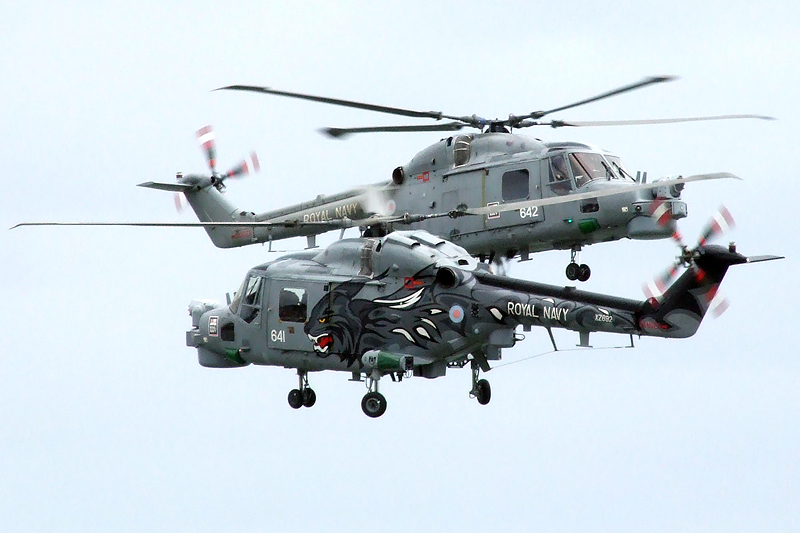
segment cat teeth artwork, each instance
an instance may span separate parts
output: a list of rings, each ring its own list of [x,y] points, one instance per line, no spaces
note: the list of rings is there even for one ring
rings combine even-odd
[[[298,385],[287,397],[291,408],[312,407],[317,396],[309,384],[309,373],[328,370],[350,373],[351,381],[364,382],[367,389],[360,406],[367,417],[379,417],[386,411],[387,399],[378,389],[381,378],[388,376],[395,383],[413,377],[433,379],[469,365],[472,373],[470,395],[486,405],[491,399],[490,383],[479,375],[502,358],[502,351],[522,340],[516,329],[557,328],[578,332],[580,345],[588,348],[591,332],[619,333],[628,337],[643,336],[679,339],[695,335],[729,266],[780,259],[776,256],[745,257],[732,246],[708,245],[706,235],[693,250],[681,244],[680,265],[687,270],[660,294],[641,301],[496,275],[461,247],[421,230],[394,232],[379,238],[342,239],[325,248],[304,250],[252,268],[233,297],[225,306],[209,300],[193,300],[189,307],[193,327],[186,334],[186,345],[196,348],[200,365],[215,368],[235,368],[255,364],[297,369]]]

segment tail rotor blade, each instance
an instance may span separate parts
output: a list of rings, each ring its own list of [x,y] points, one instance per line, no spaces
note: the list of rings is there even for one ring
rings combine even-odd
[[[651,203],[650,208],[651,216],[661,227],[666,226],[672,218],[671,205],[664,197],[658,197]]]
[[[656,277],[653,281],[643,285],[642,289],[645,295],[649,299],[658,298],[663,295],[666,290],[674,280],[680,268],[680,262],[674,264],[660,275]]]
[[[699,246],[703,245],[710,239],[727,231],[735,226],[735,222],[732,216],[725,206],[721,206],[716,214],[712,218],[707,225],[699,241]]]
[[[258,158],[255,152],[253,152],[248,159],[243,160],[240,164],[234,167],[224,174],[224,178],[235,178],[247,175],[251,172],[258,172],[260,168]]]
[[[722,298],[720,302],[711,310],[712,316],[715,318],[719,318],[728,308],[730,304],[729,300],[726,298]]]
[[[177,213],[181,213],[183,211],[184,207],[184,203],[183,198],[181,193],[175,192],[174,195],[174,201]]]
[[[216,150],[214,133],[212,127],[208,125],[197,131],[197,137],[203,149],[213,176],[213,174],[216,174]]]

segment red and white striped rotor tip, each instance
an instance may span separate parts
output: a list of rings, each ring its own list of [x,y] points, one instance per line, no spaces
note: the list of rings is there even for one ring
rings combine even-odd
[[[699,243],[700,246],[704,245],[711,238],[724,233],[729,230],[735,227],[735,222],[731,214],[723,204],[712,217],[703,233]]]
[[[183,193],[175,192],[174,195],[174,199],[176,210],[179,214],[180,213],[182,212],[185,206],[184,198],[182,194]]]
[[[251,172],[258,172],[260,169],[260,165],[256,153],[252,152],[249,157],[244,160],[238,165],[230,169],[225,176],[228,178],[232,178],[241,177],[247,175]]]
[[[215,135],[211,126],[207,125],[197,131],[197,137],[200,144],[204,151],[212,171],[216,165]]]
[[[672,221],[671,205],[666,198],[660,197],[656,197],[650,205],[650,209],[651,217],[662,227],[668,224],[671,219]]]

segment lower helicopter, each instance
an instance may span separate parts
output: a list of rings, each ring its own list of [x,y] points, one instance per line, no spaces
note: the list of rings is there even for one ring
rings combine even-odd
[[[551,328],[561,328],[579,332],[581,346],[588,346],[591,331],[654,337],[681,338],[692,336],[697,330],[729,266],[781,258],[777,256],[747,257],[738,253],[732,243],[727,247],[705,244],[705,236],[694,249],[682,248],[679,262],[688,269],[661,295],[640,301],[495,275],[463,248],[421,230],[394,232],[379,238],[342,239],[323,249],[311,249],[290,254],[250,269],[236,294],[225,306],[208,300],[195,300],[188,305],[193,327],[186,333],[186,345],[196,348],[200,365],[215,368],[243,367],[252,364],[297,368],[299,386],[287,395],[291,408],[312,407],[317,396],[309,385],[308,372],[332,370],[352,373],[352,380],[365,382],[368,391],[360,402],[363,412],[372,419],[383,415],[388,402],[379,389],[379,380],[387,375],[394,381],[413,376],[432,378],[444,376],[448,369],[470,366],[472,375],[471,396],[484,405],[491,400],[491,384],[479,374],[490,370],[490,361],[500,360],[502,349],[512,347],[520,340],[516,328],[545,327],[554,343]]]

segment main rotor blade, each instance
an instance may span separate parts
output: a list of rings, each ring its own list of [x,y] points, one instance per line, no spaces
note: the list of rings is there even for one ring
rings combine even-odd
[[[222,87],[214,90],[233,90],[257,92],[330,104],[396,115],[423,118],[432,118],[438,120],[444,118],[448,118],[458,120],[460,117],[451,117],[437,111],[418,111],[401,108],[377,105],[346,100],[275,90],[268,87],[253,86],[247,85],[233,85]]]
[[[644,87],[650,85],[675,80],[678,76],[651,76],[634,83],[606,92],[596,96],[573,103],[548,110],[535,112],[525,115],[515,117],[515,119],[538,119],[550,114],[590,103]]]
[[[333,219],[335,220],[316,222],[304,222],[292,220],[273,222],[252,221],[230,222],[190,222],[184,223],[162,222],[29,222],[19,223],[8,229],[13,229],[24,226],[99,226],[150,227],[228,227],[232,228],[251,227],[291,227],[312,226],[329,227],[334,230],[342,227],[341,222],[349,223],[350,219]]]
[[[408,224],[418,222],[432,218],[450,216],[447,212],[428,215],[415,215],[375,216],[359,219],[344,218],[309,222],[297,220],[269,221],[194,222],[29,222],[19,223],[8,229],[13,229],[24,226],[87,226],[110,227],[120,226],[127,227],[206,227],[250,228],[263,227],[267,228],[274,227],[319,227],[326,231],[333,229],[349,228],[384,223],[403,223]]]
[[[450,122],[447,123],[427,125],[393,126],[361,127],[355,128],[320,128],[320,132],[332,138],[344,138],[352,134],[359,133],[384,132],[409,132],[432,131],[457,131],[471,125],[460,122]]]
[[[777,120],[773,117],[751,114],[735,114],[729,115],[660,119],[622,120],[600,121],[553,121],[550,123],[541,123],[523,124],[517,127],[523,127],[537,125],[548,125],[554,128],[563,127],[621,126],[622,125],[642,125],[663,124],[705,121],[736,119],[746,119]]]
[[[466,210],[465,214],[483,215],[517,210],[530,207],[563,204],[592,198],[596,198],[621,194],[637,190],[644,190],[698,181],[717,179],[742,179],[730,173],[723,172],[719,173],[703,174],[665,180],[660,180],[644,184],[635,184],[627,187],[604,191],[592,191],[574,194],[568,194],[564,196],[524,201],[485,207],[471,208]]]

